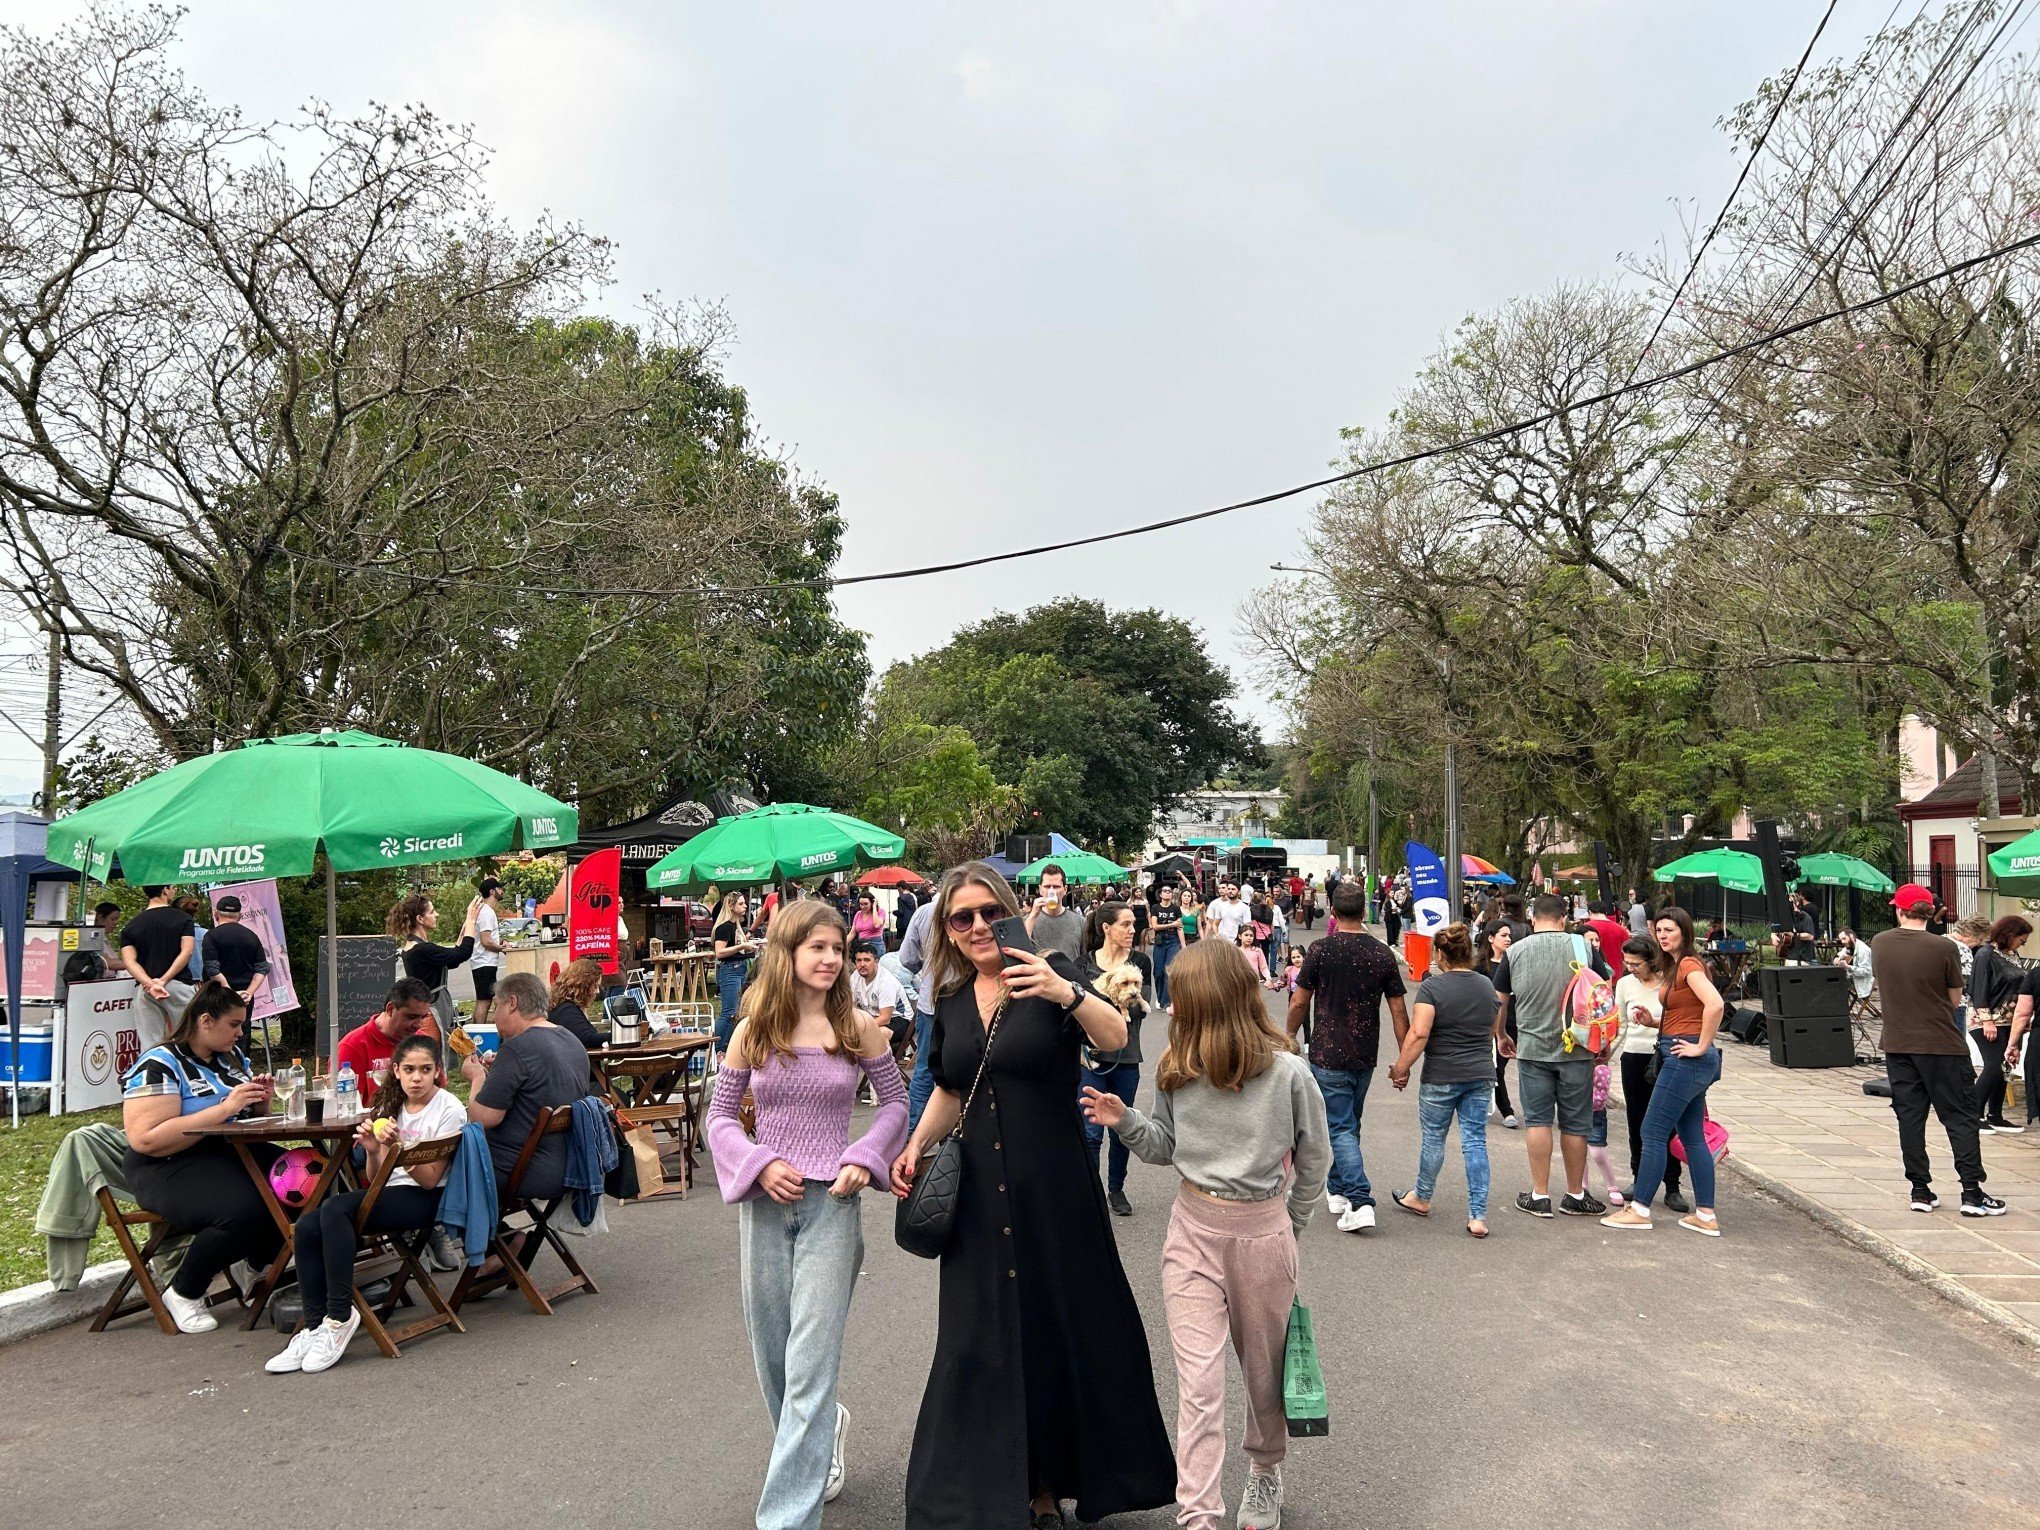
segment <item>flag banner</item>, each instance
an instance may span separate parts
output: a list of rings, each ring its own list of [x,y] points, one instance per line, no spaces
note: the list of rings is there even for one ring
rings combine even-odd
[[[1451,922],[1450,892],[1446,869],[1439,855],[1427,846],[1412,841],[1406,843],[1405,849],[1412,900],[1411,928],[1417,933],[1429,937]]]
[[[614,971],[618,953],[617,929],[620,893],[621,846],[616,846],[593,853],[573,867],[570,874],[569,917],[569,959],[591,958],[602,962],[606,971]]]
[[[208,892],[216,907],[219,899],[232,894],[241,900],[241,923],[259,938],[270,965],[267,980],[254,999],[249,1018],[258,1021],[299,1008],[300,1002],[294,988],[275,879],[213,885]]]

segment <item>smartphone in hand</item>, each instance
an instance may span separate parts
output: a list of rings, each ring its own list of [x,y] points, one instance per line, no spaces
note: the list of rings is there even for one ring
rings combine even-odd
[[[1025,918],[1017,915],[994,920],[992,927],[995,938],[1002,952],[1002,964],[1009,967],[1015,964],[1015,959],[1007,952],[1012,948],[1034,953],[1038,949],[1027,928]]]

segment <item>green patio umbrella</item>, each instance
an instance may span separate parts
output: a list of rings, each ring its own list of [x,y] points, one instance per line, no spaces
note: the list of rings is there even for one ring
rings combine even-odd
[[[898,861],[906,851],[903,837],[849,815],[801,803],[780,803],[722,819],[653,865],[645,874],[648,888],[696,891],[709,886],[745,886],[824,875]]]
[[[1873,892],[1890,893],[1895,891],[1895,885],[1890,878],[1870,864],[1856,857],[1837,852],[1823,852],[1800,858],[1800,875],[1792,885],[1798,887],[1809,885],[1852,888]]]
[[[1016,883],[1025,885],[1039,882],[1043,868],[1052,864],[1062,868],[1069,884],[1100,883],[1124,880],[1129,874],[1127,869],[1091,852],[1079,851],[1073,853],[1043,857],[1024,868],[1013,878]]]
[[[240,747],[189,760],[49,825],[48,856],[104,881],[117,858],[125,881],[137,884],[203,883],[311,875],[318,851],[326,851],[328,961],[336,957],[337,916],[334,874],[566,846],[578,839],[578,811],[514,778],[457,756],[409,747],[356,730],[250,740]]]
[[[1765,891],[1762,864],[1757,855],[1725,848],[1718,848],[1681,857],[1655,870],[1654,879],[1660,883],[1670,883],[1680,879],[1713,880],[1728,889],[1759,896]]]
[[[2036,830],[1987,855],[1995,889],[2016,896],[2029,897],[2040,896],[2040,830]]]

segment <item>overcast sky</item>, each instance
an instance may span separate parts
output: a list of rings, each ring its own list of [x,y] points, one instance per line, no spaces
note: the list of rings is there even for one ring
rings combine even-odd
[[[419,101],[473,125],[493,150],[492,195],[513,220],[549,209],[617,239],[620,279],[607,305],[628,317],[642,292],[722,301],[737,327],[728,365],[768,435],[841,497],[849,528],[842,572],[857,573],[999,551],[1225,502],[1319,475],[1347,425],[1379,423],[1423,358],[1464,315],[1566,281],[1619,275],[1622,254],[1679,238],[1679,205],[1715,208],[1737,170],[1717,121],[1805,46],[1822,0],[1394,0],[946,4],[909,0],[809,0],[805,4],[270,3],[191,0],[180,63],[206,92],[258,116],[285,116],[303,102]],[[1311,505],[1303,498],[1142,540],[841,595],[879,666],[926,649],[974,618],[1069,593],[1184,615],[1243,677],[1238,603],[1296,548]],[[1890,11],[1887,0],[1843,0],[1821,52],[1853,51]],[[8,729],[0,750],[0,789],[33,770],[34,750]],[[80,5],[0,0],[0,13],[42,24],[80,12]]]

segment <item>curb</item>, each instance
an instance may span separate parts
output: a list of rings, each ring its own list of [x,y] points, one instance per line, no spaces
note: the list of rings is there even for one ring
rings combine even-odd
[[[0,1348],[92,1316],[108,1297],[112,1286],[128,1268],[124,1259],[88,1266],[75,1290],[57,1291],[48,1280],[0,1293]]]
[[[1718,1163],[1764,1193],[1796,1209],[1818,1225],[1871,1254],[1910,1279],[1926,1287],[1954,1305],[1992,1325],[2028,1349],[2040,1351],[2040,1331],[1896,1243],[1740,1159],[1732,1149]]]

